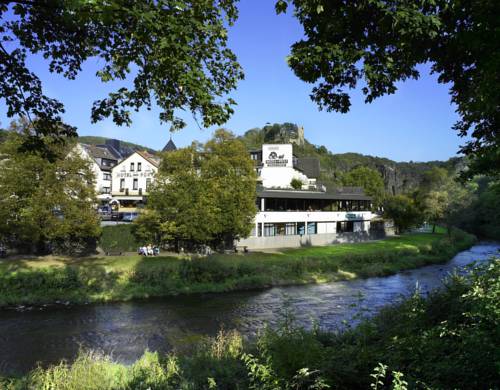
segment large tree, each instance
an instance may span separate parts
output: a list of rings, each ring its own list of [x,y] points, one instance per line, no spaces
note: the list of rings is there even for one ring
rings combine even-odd
[[[160,121],[172,123],[173,129],[181,128],[186,124],[174,114],[177,109],[187,110],[200,119],[205,127],[226,122],[233,111],[234,101],[226,96],[244,76],[234,54],[227,46],[227,26],[232,24],[238,15],[234,0],[113,0],[101,1],[79,0],[0,0],[0,96],[5,102],[9,118],[21,115],[31,118],[37,136],[51,134],[63,137],[75,134],[75,128],[61,125],[61,114],[65,111],[62,103],[44,94],[40,79],[30,66],[28,56],[37,53],[47,60],[49,70],[70,79],[76,78],[85,61],[93,57],[101,67],[96,76],[103,82],[115,81],[117,89],[106,97],[102,97],[94,102],[91,117],[94,122],[110,116],[119,125],[131,123],[130,110],[149,109],[156,104],[160,109]]]
[[[149,195],[146,209],[136,222],[135,232],[140,240],[155,240],[157,244],[173,243],[202,244],[216,246],[231,244],[237,238],[247,236],[250,232],[255,214],[256,181],[253,163],[249,156],[243,143],[235,138],[234,135],[224,130],[218,130],[212,139],[203,145],[194,144],[190,147],[162,154],[162,162]]]
[[[368,103],[381,96],[395,92],[397,82],[420,77],[416,66],[430,62],[432,72],[438,74],[438,82],[450,85],[451,100],[456,106],[461,119],[456,123],[455,128],[461,136],[471,135],[471,139],[460,150],[472,158],[470,174],[477,172],[500,174],[500,168],[500,45],[500,2],[496,0],[390,0],[278,0],[275,5],[278,12],[285,12],[288,4],[293,5],[294,12],[304,29],[304,38],[294,44],[287,62],[299,78],[314,85],[310,97],[323,109],[347,112],[351,106],[349,91],[362,82],[362,91]]]
[[[94,176],[88,162],[75,154],[69,153],[70,143],[62,144],[51,137],[45,137],[44,142],[51,151],[54,157],[53,161],[49,161],[37,151],[26,152],[20,151],[20,147],[32,130],[29,125],[13,123],[6,139],[0,146],[0,239],[24,250],[42,252],[51,248],[59,252],[72,253],[80,252],[93,248],[100,233],[99,220],[95,209]]]
[[[396,228],[396,233],[400,234],[412,227],[416,226],[422,222],[423,216],[413,199],[404,195],[395,195],[397,196],[387,197],[383,204],[384,210],[384,216],[393,220]]]
[[[377,170],[361,166],[353,169],[341,177],[342,184],[346,186],[353,186],[362,187],[367,195],[372,196],[373,207],[378,208],[386,196],[384,182],[381,175]]]

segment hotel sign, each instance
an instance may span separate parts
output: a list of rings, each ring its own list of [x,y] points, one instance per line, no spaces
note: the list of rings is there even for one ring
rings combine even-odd
[[[267,167],[291,167],[293,160],[292,149],[291,145],[263,145],[263,155],[264,165]]]
[[[116,174],[116,177],[119,178],[134,177],[132,178],[147,177],[151,177],[153,176],[153,172],[151,171],[147,171],[138,173],[124,172],[120,172]]]

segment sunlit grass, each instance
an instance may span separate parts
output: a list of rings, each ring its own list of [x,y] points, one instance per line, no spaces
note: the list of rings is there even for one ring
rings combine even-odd
[[[380,241],[283,250],[275,253],[253,252],[245,254],[219,254],[204,258],[180,256],[143,257],[135,254],[120,256],[99,256],[84,258],[70,258],[50,256],[35,258],[0,260],[0,306],[18,304],[48,303],[56,301],[85,302],[102,302],[183,294],[230,291],[293,284],[318,283],[362,277],[390,275],[401,270],[446,261],[456,253],[472,245],[473,237],[461,232],[456,232],[453,238],[440,234],[410,234]]]

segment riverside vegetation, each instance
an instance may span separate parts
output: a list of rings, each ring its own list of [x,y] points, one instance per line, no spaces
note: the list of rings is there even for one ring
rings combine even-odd
[[[267,329],[254,341],[245,341],[236,331],[222,332],[215,338],[204,340],[192,353],[179,355],[173,353],[162,357],[159,353],[146,352],[134,365],[126,366],[115,363],[109,358],[95,353],[84,352],[71,364],[64,362],[48,368],[38,368],[21,378],[0,379],[0,385],[9,390],[34,389],[240,389],[400,389],[492,389],[498,386],[500,327],[500,258],[476,267],[466,276],[452,275],[444,283],[443,288],[423,298],[418,292],[397,304],[385,308],[373,318],[363,320],[359,325],[328,334],[315,326],[310,332],[294,325],[293,316],[284,311],[281,322],[276,329]]]
[[[144,257],[137,255],[81,258],[45,257],[21,260],[15,259],[0,262],[0,306],[53,303],[61,301],[76,303],[128,300],[134,298],[156,297],[190,293],[219,292],[269,287],[275,285],[314,283],[361,277],[389,275],[401,270],[447,261],[458,252],[468,248],[474,243],[475,237],[459,230],[453,230],[452,235],[438,234],[409,234],[380,241],[286,250],[281,253],[259,253],[214,255],[207,257]]]

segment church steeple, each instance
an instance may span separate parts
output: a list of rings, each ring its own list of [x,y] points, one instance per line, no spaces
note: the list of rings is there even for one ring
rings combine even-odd
[[[172,139],[172,137],[170,134],[170,138],[168,142],[162,150],[162,152],[168,152],[177,150],[177,148],[175,144]]]

